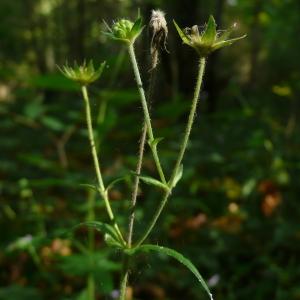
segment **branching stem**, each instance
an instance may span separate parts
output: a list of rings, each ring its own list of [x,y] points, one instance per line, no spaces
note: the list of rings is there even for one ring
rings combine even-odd
[[[156,145],[151,143],[155,140],[152,127],[151,120],[149,112],[145,94],[139,70],[138,64],[136,58],[133,44],[130,44],[128,47],[129,54],[131,61],[134,73],[138,88],[140,96],[143,109],[148,136],[149,143],[153,156],[156,166],[158,172],[160,177],[161,181],[166,184],[166,180],[165,177],[159,158]]]
[[[177,174],[179,170],[181,164],[188,144],[189,138],[193,124],[196,112],[197,105],[199,101],[201,88],[206,64],[206,60],[203,56],[200,59],[198,75],[195,90],[191,108],[189,115],[187,124],[182,142],[180,148],[179,154],[169,182],[168,181],[169,190],[165,191],[164,195],[150,223],[144,234],[137,244],[137,245],[141,245],[147,238],[152,231],[156,223],[166,204],[174,186],[174,182]]]
[[[86,117],[88,132],[90,143],[96,174],[98,185],[98,190],[100,194],[104,200],[106,208],[110,221],[112,222],[115,229],[123,243],[126,244],[126,243],[116,222],[115,221],[114,215],[109,201],[107,190],[105,188],[101,172],[100,165],[97,152],[92,124],[92,121],[90,105],[88,93],[86,86],[82,86],[82,88],[81,88],[86,110]]]

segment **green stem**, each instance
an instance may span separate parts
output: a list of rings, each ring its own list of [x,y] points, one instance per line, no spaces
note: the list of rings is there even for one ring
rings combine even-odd
[[[131,213],[129,217],[129,222],[127,242],[127,247],[131,247],[132,243],[133,229],[135,218],[135,208],[137,199],[139,183],[139,176],[136,175],[133,189],[131,203]],[[129,257],[124,255],[123,260],[123,270],[121,278],[120,289],[120,300],[126,300],[126,291],[129,274],[130,262]],[[144,155],[144,151],[147,132],[147,126],[144,122],[144,124],[141,137],[139,147],[139,153],[137,165],[136,170],[136,174],[140,174]]]
[[[86,86],[82,86],[82,91],[84,102],[85,102],[86,116],[87,125],[89,137],[91,149],[94,163],[96,174],[99,187],[102,191],[105,191],[105,187],[103,181],[103,179],[101,173],[100,164],[98,158],[95,142],[94,138],[94,134],[92,125],[92,121],[90,105],[88,93]],[[108,209],[109,213],[110,218],[112,215],[111,209]]]
[[[129,257],[125,254],[124,253],[123,262],[123,268],[121,277],[120,288],[120,295],[119,300],[126,300],[127,282],[128,282],[129,270]]]
[[[177,160],[170,179],[168,183],[170,189],[165,192],[159,206],[156,211],[149,225],[144,234],[140,240],[136,245],[141,245],[147,238],[153,229],[160,215],[166,204],[174,186],[174,182],[177,174],[179,170],[181,164],[188,144],[189,138],[193,124],[196,112],[197,105],[199,101],[200,94],[206,62],[206,58],[202,57],[200,59],[198,75],[195,90],[191,108],[189,115],[187,124]]]
[[[115,221],[114,215],[112,210],[110,204],[107,191],[105,188],[101,172],[100,165],[98,158],[97,151],[95,143],[94,134],[92,124],[91,112],[89,99],[88,92],[86,86],[82,86],[82,93],[85,104],[86,112],[86,116],[88,132],[90,143],[93,158],[98,184],[98,190],[100,194],[104,200],[107,212],[110,220],[113,224],[114,227],[120,238],[123,242],[125,245],[125,241],[117,224]]]
[[[88,276],[87,285],[88,296],[88,300],[94,300],[95,298],[95,279],[93,274],[89,274]]]
[[[133,230],[134,223],[135,217],[135,208],[137,199],[139,184],[139,176],[136,176],[135,179],[132,195],[131,204],[131,211],[132,209],[129,219],[129,225],[127,243],[128,247],[131,247],[132,242]],[[144,154],[144,151],[146,139],[147,129],[147,125],[144,123],[140,140],[138,160],[136,170],[135,170],[137,175],[140,175],[141,171]]]
[[[88,211],[87,220],[88,222],[93,221],[94,221],[95,217],[94,206],[95,208],[95,200],[96,192],[93,190],[89,189],[88,194]],[[95,298],[95,279],[93,273],[91,272],[88,276],[87,282],[88,300],[94,300]],[[88,231],[88,249],[91,260],[95,249],[95,232],[93,228],[89,228]]]
[[[133,230],[135,218],[135,209],[138,193],[139,184],[140,180],[138,175],[141,173],[142,165],[147,134],[148,133],[150,140],[153,140],[153,132],[151,127],[149,132],[147,125],[147,119],[145,116],[144,120],[142,132],[139,144],[139,149],[138,160],[136,168],[136,175],[132,194],[131,203],[131,213],[129,217],[129,222],[127,243],[127,247],[130,248],[132,245]],[[123,259],[123,268],[120,285],[120,300],[126,300],[126,293],[128,280],[130,269],[130,258],[124,254]],[[139,87],[142,87],[141,80],[139,72],[137,63],[135,57],[133,46],[129,49],[131,58],[133,62],[135,73]],[[150,121],[150,116],[147,103],[145,97],[144,90],[139,88],[140,93],[143,105],[146,111],[145,115],[147,115]],[[150,101],[153,84],[153,69],[151,73],[148,93],[147,94],[148,101]],[[158,164],[158,170],[161,170],[161,179],[165,182],[164,175],[160,166],[159,160],[157,160]],[[151,122],[148,122],[149,125],[151,126]]]
[[[145,122],[147,126],[147,130],[149,141],[149,142],[153,156],[160,178],[163,183],[166,183],[166,181],[164,173],[158,156],[157,149],[156,145],[151,145],[154,140],[154,136],[149,112],[145,94],[139,70],[138,64],[136,58],[133,44],[130,44],[128,47],[129,54],[131,61],[134,73],[138,88],[144,113],[145,121]]]

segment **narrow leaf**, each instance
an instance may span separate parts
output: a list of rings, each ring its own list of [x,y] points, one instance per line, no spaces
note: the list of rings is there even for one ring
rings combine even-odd
[[[217,38],[216,42],[220,42],[225,41],[229,38],[233,31],[235,31],[237,28],[237,23],[234,23],[229,29],[222,31],[218,32],[220,33]]]
[[[143,29],[145,27],[143,26],[142,25],[142,19],[140,16],[135,22],[130,32],[131,39],[132,38],[133,38],[139,35]]]
[[[220,48],[232,45],[233,43],[246,37],[248,35],[243,35],[243,36],[236,38],[224,41],[219,42],[215,44],[214,43],[213,50],[221,49]]]
[[[114,185],[122,181],[125,181],[127,178],[127,176],[123,176],[123,177],[118,178],[114,180],[107,186],[106,191],[108,191],[112,188],[113,188]]]
[[[87,69],[89,73],[94,73],[95,69],[94,68],[93,60],[92,59],[88,62],[87,67]]]
[[[114,248],[118,248],[122,249],[123,247],[123,246],[120,242],[110,235],[111,234],[106,233],[104,237],[104,239],[107,245]]]
[[[211,15],[209,18],[205,31],[202,36],[202,40],[201,41],[206,44],[211,45],[213,44],[215,40],[217,35],[216,28],[216,23],[213,16]]]
[[[98,190],[97,186],[89,184],[80,184],[81,187],[85,187],[93,190],[98,191]]]
[[[106,61],[104,61],[104,63],[103,61],[97,70],[96,73],[96,77],[99,78],[101,76],[106,65]]]
[[[175,259],[186,267],[193,273],[200,283],[209,296],[211,300],[213,299],[212,295],[208,287],[203,278],[197,269],[189,259],[188,259],[178,252],[172,249],[156,245],[149,244],[145,244],[140,246],[139,247],[126,250],[126,253],[130,255],[134,255],[138,252],[147,252],[152,251],[164,254],[171,257]]]
[[[90,221],[88,222],[84,222],[77,225],[72,229],[73,231],[80,227],[86,226],[87,227],[93,228],[100,232],[104,234],[104,235],[107,234],[113,238],[115,240],[120,242],[119,239],[118,235],[115,230],[113,226],[109,225],[109,224],[96,221]]]
[[[236,28],[236,23],[233,25],[228,29],[223,31],[219,31],[218,37],[217,38],[217,42],[221,42],[227,40],[232,33]]]
[[[155,186],[164,190],[168,190],[169,189],[167,185],[156,179],[148,176],[139,176],[140,180],[141,180],[145,183],[149,185],[151,185]]]
[[[189,38],[187,36],[181,29],[178,25],[174,19],[173,22],[179,35],[183,42],[183,43],[188,44],[189,44]]]

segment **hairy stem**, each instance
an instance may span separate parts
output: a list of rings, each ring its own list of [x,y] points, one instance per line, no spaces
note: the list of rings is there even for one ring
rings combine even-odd
[[[132,44],[128,46],[129,55],[131,60],[131,61],[134,73],[138,88],[140,96],[143,109],[148,136],[149,142],[153,156],[156,166],[158,172],[161,180],[164,183],[166,183],[165,175],[164,174],[159,158],[156,145],[151,145],[154,140],[154,136],[149,112],[145,94],[139,70],[138,64],[136,58],[133,44]]]
[[[88,132],[90,143],[93,158],[96,174],[98,185],[98,189],[100,194],[104,200],[107,212],[110,220],[113,224],[114,227],[120,238],[124,243],[125,245],[125,241],[117,224],[115,221],[114,215],[110,204],[107,191],[105,188],[101,172],[100,165],[98,158],[97,151],[95,143],[94,134],[92,125],[92,121],[90,105],[88,93],[86,86],[82,86],[82,93],[85,104],[86,112],[86,117]]]
[[[130,248],[132,245],[133,229],[135,218],[135,209],[138,193],[139,184],[140,180],[138,175],[140,175],[142,167],[147,134],[148,131],[147,126],[146,118],[145,117],[142,132],[139,145],[139,149],[138,160],[136,168],[136,175],[132,194],[131,203],[131,207],[132,211],[129,217],[129,226],[128,231],[127,246]],[[123,260],[123,270],[121,278],[120,289],[120,300],[126,300],[126,292],[129,275],[130,269],[130,258],[124,255]],[[154,76],[155,72],[152,68],[150,78],[149,86],[147,96],[148,101],[150,101],[151,96],[154,83]],[[149,112],[148,106],[146,107]],[[133,55],[134,57],[134,52]]]
[[[132,195],[131,204],[131,213],[129,217],[129,223],[127,243],[127,247],[131,247],[132,243],[133,229],[135,218],[135,208],[137,199],[139,184],[139,176],[136,176],[135,179]],[[130,262],[128,257],[124,255],[123,260],[123,269],[121,278],[120,289],[120,300],[125,300],[126,298],[126,293],[127,285],[129,274]],[[138,161],[136,169],[136,174],[139,175],[141,171],[144,153],[145,144],[147,132],[147,126],[144,122],[143,130],[142,128],[142,133],[139,146],[139,152]]]
[[[191,108],[189,115],[187,124],[182,142],[180,148],[179,154],[169,182],[168,181],[169,189],[164,194],[162,199],[151,221],[144,234],[140,240],[136,245],[141,245],[147,238],[153,229],[158,219],[166,204],[174,186],[175,179],[178,172],[181,164],[188,144],[189,138],[193,124],[196,112],[197,105],[199,101],[204,72],[205,70],[206,60],[203,56],[200,59],[198,75],[195,90]]]
[[[131,211],[132,209],[129,219],[129,223],[128,236],[127,243],[128,247],[131,247],[132,241],[133,229],[135,217],[135,208],[138,194],[139,182],[139,176],[136,176],[135,179],[132,195],[131,204]],[[144,153],[147,131],[147,127],[146,123],[144,123],[140,140],[139,149],[138,160],[136,170],[135,170],[137,175],[140,175],[141,171]]]
[[[139,182],[139,176],[136,175],[133,189],[131,201],[131,213],[129,217],[128,235],[127,240],[127,247],[131,247],[132,243],[133,229],[135,218],[135,208],[138,194]],[[130,262],[129,257],[124,254],[123,259],[123,269],[121,277],[120,288],[120,300],[126,300],[126,293],[127,285],[129,274]],[[147,126],[145,122],[144,123],[140,140],[139,149],[138,160],[136,170],[136,174],[139,175],[141,171],[144,154],[144,150],[145,146],[147,131]]]
[[[127,282],[128,282],[129,272],[129,256],[128,256],[125,254],[124,253],[123,260],[123,268],[121,277],[120,288],[120,295],[119,300],[126,300]]]

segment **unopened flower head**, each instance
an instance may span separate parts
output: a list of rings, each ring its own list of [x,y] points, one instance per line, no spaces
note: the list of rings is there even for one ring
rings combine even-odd
[[[123,42],[127,44],[133,44],[137,38],[141,33],[144,27],[142,24],[142,20],[143,19],[139,18],[134,22],[126,19],[122,19],[112,25],[112,27],[108,26],[106,22],[104,22],[105,25],[108,30],[109,31],[105,32],[103,33],[112,39]]]
[[[158,54],[159,50],[163,45],[163,48],[167,51],[166,47],[168,32],[167,22],[165,18],[165,14],[163,11],[159,10],[152,10],[152,13],[151,18],[149,24],[149,28],[152,36],[151,39],[151,48],[150,48],[152,60],[152,69],[153,69],[157,66],[158,62]]]
[[[176,28],[184,44],[186,44],[195,49],[201,57],[206,57],[212,52],[216,50],[232,44],[237,41],[246,37],[246,35],[232,39],[228,39],[233,30],[236,28],[236,22],[229,30],[219,31],[216,30],[216,24],[212,15],[210,17],[204,29],[201,33],[197,25],[192,26],[191,28],[187,28],[183,30],[179,27],[175,21],[174,22]]]
[[[126,39],[126,38],[131,31],[132,28],[134,24],[132,21],[124,19],[121,19],[121,20],[113,24],[112,29],[114,36],[121,39]]]
[[[106,62],[104,62],[97,68],[95,68],[92,60],[90,60],[88,64],[87,64],[85,60],[82,65],[79,65],[75,62],[73,67],[71,67],[67,64],[60,68],[59,69],[62,73],[63,75],[72,80],[82,85],[87,85],[97,80],[101,75],[106,64]]]

